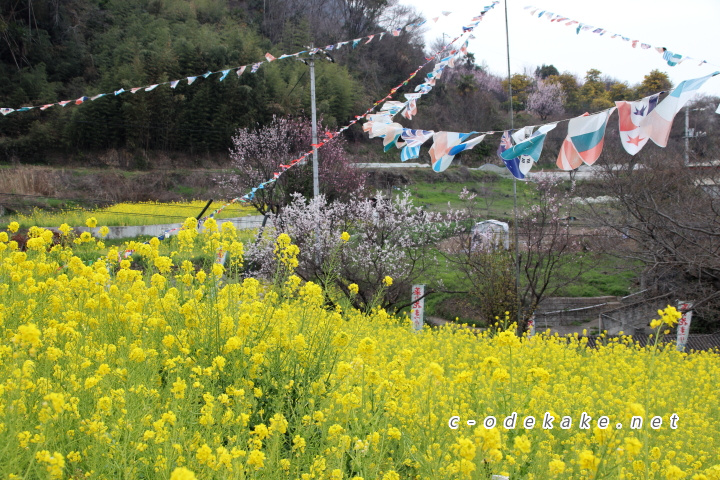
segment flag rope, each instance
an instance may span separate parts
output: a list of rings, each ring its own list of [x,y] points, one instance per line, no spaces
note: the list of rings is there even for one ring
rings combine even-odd
[[[374,111],[377,106],[392,98],[398,90],[407,85],[422,69],[435,60],[468,32],[472,30],[472,28],[465,26],[462,34],[457,36],[452,40],[431,56],[426,58],[426,62],[421,65],[407,77],[404,81],[393,87],[387,95],[381,99],[374,102],[372,106],[366,110],[363,114],[355,116],[355,118],[346,125],[335,132],[325,132],[325,139],[318,143],[310,146],[318,149],[330,142],[361,119],[366,117]],[[227,207],[237,202],[249,202],[253,198],[256,191],[272,183],[276,182],[279,177],[289,169],[300,163],[308,157],[313,154],[312,149],[286,164],[281,164],[278,172],[274,172],[272,178],[260,184],[249,192],[242,196],[233,198],[210,214],[200,219],[198,223],[204,222],[209,218],[213,218],[219,213]],[[486,6],[479,16],[474,17],[475,21],[474,25],[477,25],[485,14],[500,2],[496,0],[490,6]],[[175,227],[164,232],[156,238],[163,240],[184,227]],[[119,255],[126,258],[133,254],[135,250],[126,250]]]
[[[527,6],[523,8],[529,11],[530,15],[539,19],[545,17],[549,18],[551,23],[560,23],[565,22],[566,26],[577,26],[575,30],[578,35],[584,31],[590,31],[601,36],[608,34],[611,39],[620,38],[624,41],[630,43],[633,49],[639,47],[644,50],[653,49],[662,55],[663,60],[670,66],[674,66],[686,60],[697,60],[692,57],[677,54],[664,47],[655,47],[639,40],[633,40],[629,37],[617,33],[613,33],[603,28],[594,26],[572,19],[568,17],[541,9],[541,7]],[[698,66],[709,65],[719,68],[718,65],[712,64],[705,60],[701,60]]]
[[[296,58],[302,54],[314,55],[321,52],[336,50],[351,43],[353,49],[359,45],[363,46],[368,44],[376,37],[382,39],[384,35],[398,36],[404,30],[408,32],[425,24],[427,20],[416,23],[411,23],[385,31],[350,40],[341,41],[322,48],[314,48],[297,52],[292,54],[283,54],[278,58],[269,53],[264,54],[265,59],[255,63],[232,67],[216,71],[208,71],[203,74],[199,74],[182,77],[180,79],[126,89],[122,87],[112,92],[96,94],[91,96],[83,95],[74,100],[65,100],[47,104],[21,107],[16,109],[6,107],[0,108],[0,114],[5,115],[16,112],[26,112],[34,109],[45,110],[54,106],[80,105],[88,101],[94,101],[105,96],[116,96],[129,92],[133,94],[141,90],[148,92],[160,86],[168,85],[174,90],[182,80],[186,80],[188,85],[192,85],[200,76],[206,79],[212,75],[221,74],[220,81],[221,83],[231,71],[235,70],[239,78],[250,66],[250,73],[255,73],[263,64],[287,58]],[[440,17],[434,17],[435,22]]]

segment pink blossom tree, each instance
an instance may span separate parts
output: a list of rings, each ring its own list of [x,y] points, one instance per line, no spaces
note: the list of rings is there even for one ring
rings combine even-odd
[[[286,164],[312,150],[311,122],[302,118],[286,118],[274,117],[271,123],[266,126],[255,129],[239,129],[233,140],[230,156],[232,160],[232,171],[218,178],[218,182],[233,196],[239,196],[248,192],[274,177],[274,173],[282,171],[280,165]],[[350,162],[345,151],[345,141],[343,137],[336,137],[318,150],[320,191],[329,199],[348,199],[360,194],[364,189],[365,175]],[[285,171],[277,181],[255,191],[251,204],[262,214],[270,212],[276,214],[290,202],[294,193],[300,193],[306,196],[313,196],[312,157],[308,156],[305,161]],[[323,132],[322,126],[318,124],[318,131]]]
[[[538,116],[543,121],[549,117],[556,115],[562,114],[564,110],[563,106],[565,99],[565,95],[562,85],[558,83],[547,82],[538,78],[536,89],[528,96],[527,107],[528,111]]]

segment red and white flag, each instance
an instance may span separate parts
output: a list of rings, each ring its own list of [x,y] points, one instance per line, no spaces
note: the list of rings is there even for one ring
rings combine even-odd
[[[659,93],[634,102],[620,101],[615,102],[618,108],[619,124],[619,132],[622,145],[629,154],[635,155],[642,149],[649,139],[649,137],[641,133],[641,126],[644,120],[657,105],[658,101]]]

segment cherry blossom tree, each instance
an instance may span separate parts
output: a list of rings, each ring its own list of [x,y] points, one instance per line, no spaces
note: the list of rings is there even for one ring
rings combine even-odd
[[[548,82],[538,79],[536,89],[528,96],[527,107],[528,111],[538,116],[543,121],[549,117],[556,115],[562,114],[564,110],[563,106],[565,98],[565,95],[561,84]]]

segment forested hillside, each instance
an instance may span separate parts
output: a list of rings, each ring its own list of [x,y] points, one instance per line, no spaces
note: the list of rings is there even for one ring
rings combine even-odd
[[[308,66],[292,57],[263,65],[255,73],[231,74],[219,82],[219,74],[203,78],[203,74],[264,61],[266,52],[276,56],[361,37],[422,20],[412,7],[397,4],[397,0],[250,0],[5,0],[0,13],[0,106],[16,109],[70,100],[70,105],[14,113],[0,117],[0,162],[60,163],[92,157],[93,153],[119,150],[143,159],[154,153],[227,156],[236,129],[267,126],[275,116],[309,116],[310,106]],[[422,27],[354,47],[349,45],[331,52],[332,60],[316,61],[318,107],[323,123],[330,127],[345,125],[409,75],[439,45],[425,46]],[[580,79],[568,64],[563,73],[552,65],[543,65],[534,72],[515,73],[511,79],[516,126],[546,122],[612,106],[615,100],[630,100],[673,87],[665,73],[650,71],[641,85],[632,86],[590,69]],[[501,130],[509,127],[508,82],[478,66],[482,59],[469,54],[465,63],[447,71],[431,93],[425,96],[416,118],[403,122],[411,128],[457,131]],[[714,121],[710,110],[693,114],[693,128],[707,133],[690,145],[697,157],[713,157]],[[474,161],[493,155],[497,145],[486,142],[461,160]],[[554,156],[564,135],[560,128],[549,136],[545,157]],[[130,93],[128,89],[176,80],[182,79],[174,89],[165,84],[149,92]],[[351,144],[368,141],[358,124],[345,133]],[[107,93],[105,97],[76,106],[73,99]],[[681,122],[676,122],[674,137],[683,136]],[[184,78],[199,76],[190,86]]]
[[[11,0],[3,3],[0,32],[0,104],[16,109],[156,83],[264,60],[264,53],[294,53],[313,43],[319,45],[376,32],[384,15],[395,13],[395,21],[408,23],[410,11],[388,7],[384,2],[328,1],[306,2],[229,2],[218,0],[85,0],[53,1]],[[230,74],[222,83],[216,78],[200,78],[191,85],[181,82],[174,90],[165,86],[148,93],[113,95],[85,105],[24,112],[0,118],[0,153],[3,159],[14,157],[24,161],[41,160],[49,153],[114,148],[201,152],[226,152],[231,143],[231,135],[237,128],[265,124],[275,115],[292,115],[309,111],[308,66],[290,58],[239,76]],[[317,62],[317,89],[319,110],[325,122],[331,125],[348,121],[361,107],[364,112],[370,99],[424,61],[420,37],[404,33],[371,48],[351,50],[337,54],[335,62]]]

